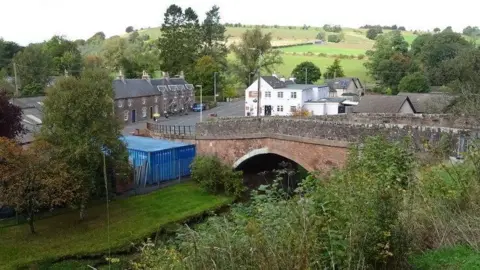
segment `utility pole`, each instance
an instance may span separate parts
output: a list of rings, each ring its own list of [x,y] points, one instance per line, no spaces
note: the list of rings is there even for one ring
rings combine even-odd
[[[258,81],[257,98],[257,117],[261,118],[260,117],[260,113],[261,105],[260,107],[261,91],[261,80],[260,67],[259,65],[258,72]]]
[[[17,72],[16,64],[17,63],[13,62],[14,71],[14,75],[15,79],[14,77],[15,87],[15,97],[18,97],[19,95],[18,85]]]
[[[216,104],[217,91],[216,82],[216,78],[217,72],[214,72],[214,101]]]
[[[305,68],[305,85],[309,84],[307,82],[308,72],[308,68]]]

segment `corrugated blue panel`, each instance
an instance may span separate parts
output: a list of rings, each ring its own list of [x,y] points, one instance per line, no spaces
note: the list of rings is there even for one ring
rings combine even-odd
[[[135,167],[135,183],[139,185],[151,185],[158,184],[165,181],[182,178],[191,175],[190,166],[196,154],[196,150],[195,145],[178,143],[169,141],[146,138],[127,138],[132,136],[127,136],[125,140],[129,154],[130,163]],[[157,150],[152,152],[152,149]]]

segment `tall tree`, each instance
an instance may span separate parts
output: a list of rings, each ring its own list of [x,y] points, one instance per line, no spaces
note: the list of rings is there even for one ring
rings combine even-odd
[[[258,26],[256,29],[248,30],[242,34],[240,44],[232,44],[231,48],[236,57],[236,62],[232,67],[240,79],[247,85],[249,84],[251,73],[256,71],[258,67],[270,73],[276,65],[284,63],[283,62],[279,51],[272,48],[271,41],[272,37],[270,33],[264,35]]]
[[[72,76],[60,79],[49,91],[44,103],[44,118],[40,136],[56,148],[55,156],[61,159],[68,164],[71,183],[80,186],[75,203],[80,207],[80,218],[83,219],[85,207],[91,196],[103,190],[102,171],[102,147],[108,148],[111,152],[106,159],[112,164],[122,164],[127,162],[124,145],[119,139],[121,132],[121,124],[116,119],[114,113],[112,79],[106,71],[97,69],[86,69],[79,78]]]
[[[35,214],[40,210],[46,208],[52,208],[56,206],[62,206],[73,199],[78,188],[77,184],[69,182],[70,177],[67,172],[67,167],[65,163],[55,158],[49,145],[42,141],[37,141],[30,147],[26,150],[11,140],[0,137],[0,155],[2,159],[0,163],[0,203],[14,207],[17,212],[26,215],[29,225],[31,233],[35,233],[34,220]]]
[[[425,34],[423,34],[416,37],[412,42],[410,51],[413,56],[417,56],[421,55],[423,51],[426,44],[432,39],[433,35],[429,33]]]
[[[369,57],[369,61],[365,65],[370,75],[379,82],[382,86],[392,88],[395,93],[401,79],[409,73],[418,71],[418,66],[408,53],[408,44],[399,31],[393,31],[386,34],[379,36],[375,42],[373,50],[366,51]]]
[[[197,61],[195,66],[194,71],[192,78],[195,84],[199,84],[203,86],[203,95],[209,96],[213,96],[214,92],[214,73],[220,71],[220,64],[216,62],[212,56],[207,56],[202,57]],[[222,85],[222,76],[217,75],[217,85]]]
[[[80,51],[75,43],[60,36],[53,36],[49,41],[45,43],[45,49],[47,54],[52,58],[55,75],[63,75],[66,70],[70,74],[77,75],[80,73],[82,66],[82,57]]]
[[[327,70],[324,74],[324,78],[326,79],[330,79],[340,77],[344,77],[345,75],[344,71],[340,63],[340,61],[339,59],[335,59],[333,63],[333,64],[328,67],[327,66]]]
[[[303,62],[296,66],[292,72],[292,76],[297,79],[295,79],[296,83],[303,84],[311,84],[321,79],[321,73],[320,68],[319,68],[311,62],[307,61]]]
[[[417,72],[410,74],[402,78],[399,84],[399,91],[411,92],[412,93],[425,93],[430,91],[430,87],[428,79],[422,72]]]
[[[105,60],[105,65],[112,71],[117,71],[122,68],[122,63],[125,57],[125,53],[127,49],[127,40],[120,37],[111,38],[105,42],[102,52],[103,59]]]
[[[23,47],[19,45],[14,42],[8,41],[4,41],[4,40],[0,38],[0,70],[5,69],[6,69],[8,74],[13,74],[12,69],[11,63],[13,58],[15,55],[17,53],[23,49]]]
[[[53,67],[51,58],[45,50],[43,44],[31,44],[23,50],[15,55],[14,60],[17,65],[17,72],[21,89],[21,94],[26,96],[43,94],[45,88],[50,79]]]
[[[193,68],[194,64],[198,57],[200,44],[201,44],[201,27],[200,27],[197,14],[191,8],[187,8],[183,13],[183,9],[176,5],[171,5],[167,10],[164,16],[164,22],[161,27],[162,35],[159,39],[158,44],[160,51],[160,57],[162,61],[160,68],[164,71],[170,72],[170,74],[178,74],[182,71],[189,73]]]
[[[220,22],[219,6],[213,6],[211,10],[206,13],[206,17],[202,25],[202,37],[203,49],[202,54],[212,56],[216,62],[226,65],[226,56],[228,52],[226,45],[227,40],[225,35],[226,31],[226,27]]]
[[[11,139],[15,139],[19,135],[25,134],[25,130],[22,124],[22,109],[9,101],[9,97],[6,92],[0,86],[0,137],[5,137]]]

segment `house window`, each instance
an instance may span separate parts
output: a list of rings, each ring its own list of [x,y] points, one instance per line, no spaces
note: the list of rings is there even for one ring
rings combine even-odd
[[[142,104],[145,105],[146,103],[146,98],[144,98],[146,97],[142,98]]]
[[[283,105],[278,105],[277,108],[277,112],[283,112]]]
[[[296,112],[297,107],[295,106],[291,106],[290,108],[290,112]]]
[[[158,103],[158,96],[155,96],[155,103]]]
[[[297,97],[297,93],[295,92],[291,92],[291,97],[292,99],[296,99]]]
[[[155,110],[155,114],[158,114],[159,113],[159,109],[158,105],[155,105],[154,110]]]
[[[146,107],[142,107],[142,117],[145,118],[147,117],[147,108]]]
[[[278,92],[277,95],[278,98],[283,98],[283,92]]]
[[[271,98],[271,92],[270,91],[266,91],[265,93],[265,97],[267,98]]]
[[[128,99],[128,106],[131,107],[132,105],[132,99]]]
[[[124,101],[122,100],[118,100],[118,107],[121,108],[123,107],[124,103]]]
[[[128,121],[129,116],[129,112],[130,111],[126,110],[124,112],[124,121]]]

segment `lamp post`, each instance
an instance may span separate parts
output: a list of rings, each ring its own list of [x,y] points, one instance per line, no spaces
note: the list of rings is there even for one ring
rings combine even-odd
[[[200,88],[200,122],[202,122],[203,110],[203,102],[202,98],[203,94],[202,95],[203,91],[203,86],[201,85],[196,85],[196,87]]]
[[[214,101],[216,104],[217,91],[216,80],[216,76],[218,72],[214,72]]]

